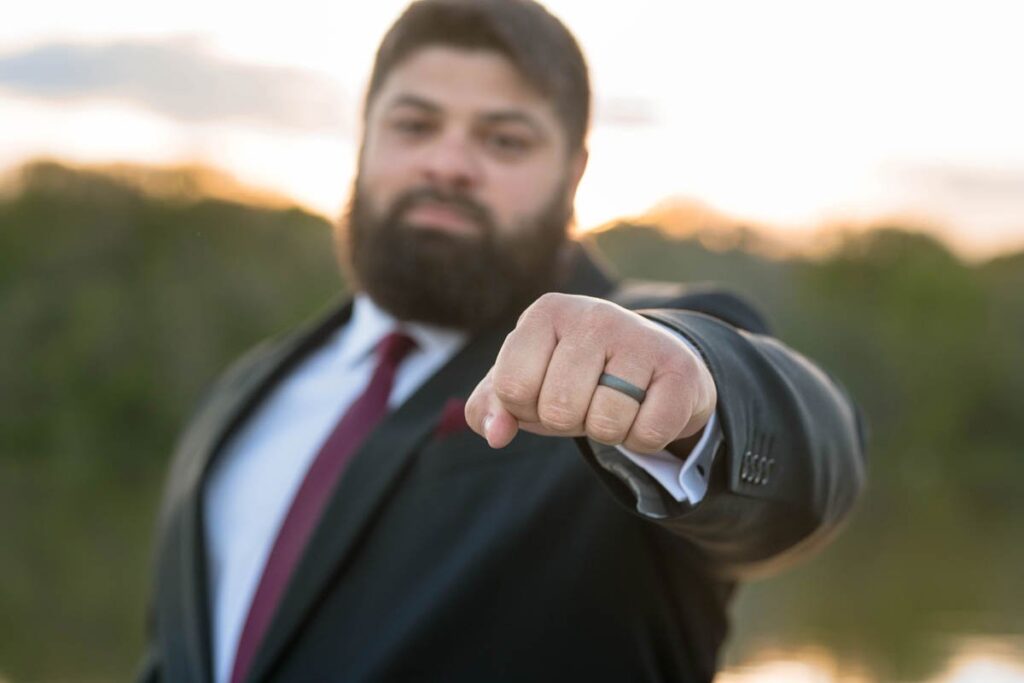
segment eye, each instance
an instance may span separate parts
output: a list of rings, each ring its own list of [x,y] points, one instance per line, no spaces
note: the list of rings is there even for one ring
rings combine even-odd
[[[484,143],[491,151],[504,158],[515,158],[525,155],[533,147],[533,139],[528,135],[517,132],[502,130],[494,130],[484,133]]]
[[[434,122],[427,118],[418,116],[414,117],[397,117],[391,121],[390,127],[395,131],[403,136],[415,138],[424,136],[432,132],[436,127]]]

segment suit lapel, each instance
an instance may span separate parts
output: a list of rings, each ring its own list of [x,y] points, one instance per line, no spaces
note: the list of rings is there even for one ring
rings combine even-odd
[[[493,361],[495,350],[508,328],[503,328],[469,344],[398,409],[384,420],[371,434],[357,452],[328,503],[308,545],[308,550],[298,564],[251,668],[250,681],[262,680],[323,592],[344,568],[369,524],[396,486],[415,452],[436,426],[446,397],[468,396]]]
[[[431,435],[439,420],[445,402],[452,397],[466,398],[489,369],[505,336],[515,326],[515,318],[509,318],[478,335],[374,430],[357,452],[328,503],[308,545],[314,552],[306,552],[296,568],[266,635],[253,661],[248,682],[266,679],[276,661],[331,582],[344,571],[360,540],[412,461],[412,456]],[[561,291],[598,296],[606,295],[614,285],[581,247],[574,250],[571,274]]]
[[[171,585],[157,588],[164,597],[156,608],[163,613],[161,621],[168,626],[160,631],[167,637],[164,651],[188,672],[188,680],[203,682],[211,680],[211,632],[208,603],[202,505],[203,482],[211,464],[235,429],[246,419],[277,382],[309,351],[325,341],[331,332],[346,321],[352,306],[333,307],[331,313],[276,344],[254,351],[257,357],[246,365],[238,378],[228,378],[228,386],[218,392],[213,402],[202,410],[198,422],[188,432],[175,459],[177,471],[172,473],[170,497],[176,518],[168,521],[176,527],[169,547],[165,577],[171,578]]]

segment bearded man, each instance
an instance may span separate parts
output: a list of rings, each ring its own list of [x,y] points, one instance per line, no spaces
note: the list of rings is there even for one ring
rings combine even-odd
[[[855,409],[836,384],[804,358],[770,337],[760,316],[738,298],[712,289],[616,284],[568,234],[576,188],[586,167],[590,93],[585,60],[567,28],[531,0],[419,0],[394,23],[380,46],[365,100],[363,138],[350,209],[338,232],[339,253],[355,296],[303,328],[256,347],[219,379],[177,446],[159,524],[151,642],[141,678],[150,681],[378,681],[711,680],[727,629],[727,605],[739,579],[773,570],[825,544],[850,509],[864,480],[863,442]]]

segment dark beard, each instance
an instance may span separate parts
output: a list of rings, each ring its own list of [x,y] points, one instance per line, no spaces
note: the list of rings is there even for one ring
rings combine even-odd
[[[348,269],[356,287],[366,292],[377,304],[401,320],[411,320],[472,331],[480,329],[500,318],[518,314],[540,295],[557,287],[560,255],[567,240],[567,227],[571,216],[562,191],[533,219],[500,234],[487,208],[465,196],[444,194],[430,187],[411,191],[399,197],[383,217],[376,216],[356,185],[347,214],[347,235],[341,235],[340,246],[347,249]],[[457,235],[411,226],[401,219],[414,204],[426,200],[444,202],[458,209],[478,226],[478,236]]]

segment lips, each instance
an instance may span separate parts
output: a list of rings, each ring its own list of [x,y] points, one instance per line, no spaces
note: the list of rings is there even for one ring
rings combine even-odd
[[[477,234],[480,230],[476,220],[460,207],[447,203],[430,200],[425,200],[415,204],[405,212],[404,220],[413,227],[438,230],[455,234]]]

